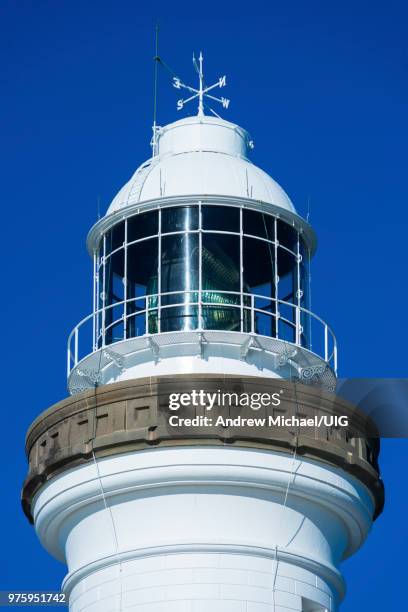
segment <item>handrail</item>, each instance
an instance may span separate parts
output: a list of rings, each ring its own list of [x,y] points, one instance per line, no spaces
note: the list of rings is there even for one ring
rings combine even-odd
[[[259,294],[245,293],[234,291],[221,291],[213,289],[193,289],[150,294],[126,299],[100,308],[83,318],[74,328],[69,335],[67,351],[67,371],[68,377],[72,369],[79,363],[80,332],[90,320],[95,331],[93,335],[93,344],[91,354],[106,346],[110,346],[116,342],[128,339],[127,332],[127,322],[135,316],[145,316],[145,332],[143,336],[152,336],[149,332],[149,314],[154,314],[159,321],[161,313],[172,308],[203,306],[207,307],[228,308],[236,308],[250,313],[250,331],[244,330],[244,319],[240,317],[240,332],[256,334],[256,317],[257,313],[269,316],[275,323],[275,333],[269,336],[279,340],[279,321],[294,331],[295,342],[285,340],[290,344],[301,347],[313,352],[309,338],[305,344],[304,328],[301,323],[305,316],[323,327],[323,342],[324,348],[320,357],[337,371],[337,343],[334,333],[321,317],[301,306],[272,297]],[[122,322],[124,326],[124,337],[113,342],[106,343],[107,334]],[[235,303],[211,301],[212,293],[218,296],[238,296],[239,300]],[[171,304],[163,304],[163,297],[178,295],[184,296],[184,301]],[[119,309],[122,314],[106,326],[105,322],[107,313],[112,312],[114,308]],[[293,320],[284,317],[280,312],[280,306],[292,308]],[[269,302],[268,310],[254,305],[257,299]],[[203,327],[199,319],[197,327],[193,331],[205,332],[212,329]],[[137,311],[129,312],[128,305],[133,303],[136,308],[138,303],[142,304]],[[186,301],[186,295],[193,295],[193,301]],[[103,325],[99,327],[100,317]]]

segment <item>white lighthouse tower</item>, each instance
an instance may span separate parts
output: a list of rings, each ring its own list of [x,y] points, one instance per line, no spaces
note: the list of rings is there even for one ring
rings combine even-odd
[[[88,233],[88,250],[93,259],[93,312],[74,328],[68,343],[68,397],[41,414],[29,429],[26,446],[30,470],[23,489],[23,506],[45,548],[69,567],[62,589],[69,595],[70,612],[302,612],[337,612],[346,588],[338,565],[362,545],[384,501],[377,463],[378,447],[374,442],[351,437],[333,426],[302,434],[296,429],[279,432],[232,426],[170,425],[169,395],[210,389],[275,390],[283,400],[273,413],[315,415],[327,411],[333,402],[345,412],[351,409],[332,395],[336,380],[337,354],[335,337],[326,323],[309,309],[309,267],[316,243],[312,228],[297,212],[282,187],[247,158],[253,145],[247,132],[233,123],[205,114],[205,101],[228,107],[228,99],[214,97],[213,89],[226,85],[225,76],[206,88],[199,56],[199,87],[188,87],[176,78],[173,86],[189,91],[177,108],[197,98],[198,114],[154,130],[153,157],[141,165],[112,201],[106,214]],[[190,405],[177,412],[184,417],[203,417],[207,412],[201,405]]]

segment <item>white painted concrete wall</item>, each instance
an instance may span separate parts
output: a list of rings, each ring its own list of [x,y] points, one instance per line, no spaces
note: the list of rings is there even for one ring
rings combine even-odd
[[[365,539],[372,522],[373,501],[367,489],[357,480],[339,469],[282,453],[235,448],[179,447],[175,449],[160,448],[114,456],[67,471],[54,478],[38,492],[34,505],[35,526],[40,539],[50,553],[69,564],[64,588],[70,595],[70,612],[104,612],[126,610],[141,612],[208,612],[336,611],[345,589],[338,567],[341,560],[355,551]]]

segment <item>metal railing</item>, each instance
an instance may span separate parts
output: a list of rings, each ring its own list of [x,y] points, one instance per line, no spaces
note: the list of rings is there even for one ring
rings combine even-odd
[[[308,350],[320,357],[337,373],[337,343],[333,331],[320,317],[299,305],[258,294],[203,289],[152,294],[131,298],[100,308],[80,321],[69,335],[67,355],[67,375],[86,356],[110,345],[132,338],[163,333],[170,331],[232,331],[271,337]]]

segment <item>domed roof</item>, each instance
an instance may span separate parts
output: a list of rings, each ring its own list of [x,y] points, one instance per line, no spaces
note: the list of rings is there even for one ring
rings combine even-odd
[[[265,172],[247,160],[247,151],[251,143],[247,132],[236,125],[218,118],[203,116],[197,116],[183,119],[159,129],[157,147],[157,155],[140,166],[135,173],[114,198],[108,210],[107,215],[116,212],[132,204],[162,197],[193,195],[220,195],[254,199],[269,203],[291,212],[296,212],[291,201],[283,189]]]

